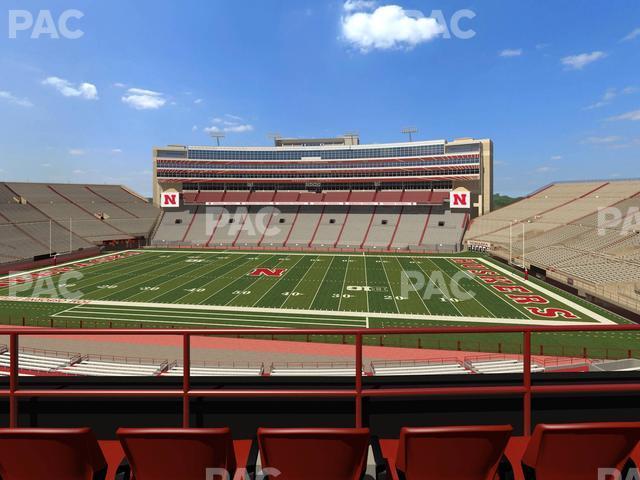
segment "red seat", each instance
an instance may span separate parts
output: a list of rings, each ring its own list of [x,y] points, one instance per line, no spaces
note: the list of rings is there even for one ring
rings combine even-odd
[[[632,451],[640,440],[640,422],[632,423],[589,423],[579,424],[537,425],[522,459],[523,467],[526,478],[534,478],[538,480],[598,480],[598,468],[613,468],[621,470],[625,465]]]
[[[408,480],[493,480],[512,432],[512,427],[508,425],[500,426],[458,426],[450,427],[402,428],[400,435],[395,465],[398,471]]]
[[[36,479],[75,480],[105,480],[107,465],[96,439],[91,430],[87,428],[53,429],[33,428],[21,428],[19,429],[0,429],[0,475],[3,480],[32,480]]]
[[[275,468],[281,473],[275,477],[279,480],[359,480],[366,468],[369,440],[369,430],[364,428],[343,429],[335,428],[276,429],[268,428],[259,428],[258,435],[262,469]]]
[[[236,468],[236,461],[230,429],[226,428],[183,429],[179,428],[161,429],[136,429],[120,428],[116,432],[132,470],[132,475],[135,480],[177,479],[184,480],[204,480],[207,468],[225,469],[233,478]]]

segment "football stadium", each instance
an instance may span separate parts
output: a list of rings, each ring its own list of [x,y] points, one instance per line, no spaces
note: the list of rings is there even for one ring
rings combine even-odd
[[[8,47],[0,40],[0,126],[0,423],[0,480],[615,480],[640,480],[640,181],[637,177],[637,113],[613,110],[638,98],[631,49],[640,39],[639,28],[624,36],[617,30],[638,12],[637,7],[605,5],[599,17],[554,5],[562,26],[514,5],[500,7],[541,20],[519,32],[507,30],[494,5],[426,15],[407,6],[352,0],[321,7],[317,2],[233,4],[142,2],[113,17],[112,7],[86,5],[86,11],[9,10]],[[570,45],[564,33],[605,44],[586,19],[620,39],[599,50],[557,56]],[[412,127],[386,131],[400,119],[418,120],[429,134]],[[341,30],[332,43],[321,31],[328,23]],[[291,133],[287,136],[267,130],[266,119]],[[205,56],[195,50],[202,44],[217,46]],[[172,29],[176,35],[139,35]],[[596,76],[600,62],[614,65]],[[362,125],[362,136],[347,125]],[[103,29],[113,19],[116,32]]]

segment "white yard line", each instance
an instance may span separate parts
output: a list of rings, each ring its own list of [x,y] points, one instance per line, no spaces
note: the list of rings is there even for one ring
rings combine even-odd
[[[414,292],[418,297],[422,303],[426,310],[427,314],[431,314],[431,312],[426,303],[424,300],[423,296],[421,294],[414,290]],[[403,274],[407,277],[407,281],[411,280],[410,279],[410,278],[403,266],[399,260],[398,257],[395,257],[399,265],[402,270]]]
[[[562,303],[563,304],[572,308],[592,318],[602,324],[615,325],[615,322],[593,311],[574,302],[568,298],[562,296],[537,284],[533,284],[535,289]],[[524,279],[504,268],[499,266],[488,260],[480,258],[477,259],[488,265],[493,269],[501,272],[513,278],[526,285],[527,283]]]
[[[396,295],[394,291],[390,281],[383,261],[382,260],[383,257],[379,257],[381,264],[383,268],[383,271],[385,274],[386,281],[396,308],[396,312],[400,313],[400,310],[396,299]],[[368,286],[368,281],[367,284]]]
[[[593,322],[580,322],[549,320],[512,319],[500,319],[489,317],[470,317],[408,314],[378,313],[361,312],[355,311],[350,312],[319,310],[293,309],[285,309],[286,313],[303,315],[324,316],[337,316],[367,318],[368,317],[409,320],[446,321],[453,322],[509,324],[516,325],[541,325],[558,326],[581,325],[593,325]],[[119,301],[59,299],[18,297],[0,296],[0,301],[19,302],[46,303],[81,305],[104,305],[116,307],[129,306],[136,307],[176,309],[243,312],[249,312],[273,314],[283,314],[283,309],[276,308],[220,306],[191,304],[166,304]]]
[[[332,258],[327,269],[325,271],[322,279],[320,283],[318,288],[317,288],[313,298],[311,302],[309,303],[308,307],[310,307],[314,304],[317,297],[322,288],[322,286],[330,269],[332,265],[336,258]]]

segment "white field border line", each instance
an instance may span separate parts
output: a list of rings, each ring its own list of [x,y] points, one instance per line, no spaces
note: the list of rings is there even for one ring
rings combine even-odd
[[[119,251],[101,255],[72,261],[59,264],[58,265],[45,267],[31,270],[26,270],[16,273],[0,277],[0,280],[5,280],[11,278],[22,276],[42,271],[51,270],[66,266],[68,266],[86,262],[97,259],[129,252],[137,252],[141,253],[145,250],[122,250],[124,251]],[[92,266],[88,268],[100,266],[104,264],[97,264]]]
[[[111,308],[99,306],[81,305],[77,305],[61,312],[57,312],[51,316],[63,315],[67,312],[73,309],[80,309],[78,313],[97,314],[102,313],[112,315],[131,314],[136,316],[136,312],[146,312],[146,314],[161,313],[165,315],[173,313],[179,315],[184,313],[179,310],[172,312],[168,308],[166,313],[160,309],[156,310],[149,308],[134,308],[128,307],[120,308]],[[311,316],[298,316],[283,314],[276,317],[279,318],[303,321],[316,320]],[[219,315],[219,313],[212,311],[190,311],[186,313],[197,317],[202,316],[206,318],[211,315]],[[326,320],[332,320],[337,322],[342,321],[355,321],[359,319],[355,317],[347,317],[343,318],[327,316],[320,318]],[[248,319],[254,319],[261,320],[263,317],[248,313],[234,312],[234,317],[245,317]]]
[[[329,252],[325,253],[320,252],[316,253],[312,250],[305,252],[281,250],[276,250],[269,252],[246,250],[244,251],[225,251],[224,254],[245,255],[297,255],[320,256],[351,257],[360,257],[358,258],[380,256],[384,257],[389,256],[397,256],[409,258],[462,258],[477,259],[477,257],[467,256],[424,255],[402,254],[397,254],[391,253],[384,255],[373,252],[367,254],[363,252],[358,254],[354,253]],[[121,251],[133,251],[147,253],[158,253],[156,252],[183,254],[193,254],[218,255],[223,252],[219,250],[211,251],[195,250],[189,251],[189,249],[177,250],[163,250],[152,248],[153,249],[127,250]]]
[[[533,284],[535,289],[543,293],[565,305],[570,307],[596,320],[598,323],[610,325],[616,325],[616,322],[612,321],[597,313],[572,301],[572,300],[549,290],[544,287],[537,284]],[[480,261],[488,265],[493,269],[497,270],[517,280],[521,283],[526,285],[527,283],[517,275],[508,270],[501,267],[488,260],[479,258]]]
[[[261,328],[260,324],[268,324],[285,325],[274,328],[287,328],[288,325],[296,325],[311,328],[315,326],[320,326],[346,328],[362,328],[363,324],[358,324],[319,322],[311,324],[303,321],[291,321],[260,319],[254,320],[234,318],[235,317],[214,316],[210,317],[200,317],[195,320],[211,320],[221,322],[242,320],[248,323],[253,322],[258,325],[248,325],[244,323],[228,324],[236,326],[250,326],[256,328]],[[117,318],[109,316],[100,316],[96,317],[77,315],[58,315],[57,318],[80,319],[102,321],[124,321],[135,322],[140,320],[137,318]],[[143,317],[152,317],[167,318],[167,315],[145,314],[128,314],[132,317],[142,316]],[[171,318],[193,320],[188,316],[173,316]],[[172,323],[178,324],[191,324],[191,322],[183,322],[178,320]],[[228,325],[221,323],[217,323],[217,325]],[[197,323],[202,324],[206,325],[206,323]],[[170,321],[165,323],[171,323]]]
[[[87,305],[103,305],[117,307],[123,307],[130,306],[135,307],[162,308],[173,309],[221,311],[262,313],[278,315],[284,313],[304,315],[310,315],[318,317],[327,316],[338,316],[366,318],[381,318],[405,320],[447,321],[459,323],[483,323],[513,325],[548,325],[552,326],[593,325],[594,322],[560,321],[548,320],[514,319],[504,319],[488,317],[443,316],[435,315],[400,314],[386,313],[354,312],[348,312],[317,310],[269,308],[259,307],[247,307],[177,304],[167,304],[119,301],[58,299],[0,296],[0,301],[13,301],[41,303],[48,303]]]

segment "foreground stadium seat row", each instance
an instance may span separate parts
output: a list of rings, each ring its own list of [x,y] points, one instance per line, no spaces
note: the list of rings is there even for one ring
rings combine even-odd
[[[356,480],[367,478],[402,480],[487,480],[512,478],[526,480],[586,480],[598,478],[598,469],[623,471],[636,467],[630,457],[640,441],[640,422],[549,425],[539,424],[521,452],[508,451],[513,429],[510,425],[402,428],[393,455],[385,454],[384,442],[372,436],[367,428],[296,428],[292,429],[260,428],[250,450],[245,467],[239,467],[230,428],[194,429],[118,429],[117,435],[126,457],[118,468],[115,478],[119,480],[156,480],[160,479],[201,480],[207,478],[234,478],[241,471],[253,478],[266,478],[277,478],[281,480]],[[27,429],[0,429],[0,474],[3,480],[51,479],[68,480],[105,480],[108,469],[107,463],[93,432],[87,428],[61,429]]]

